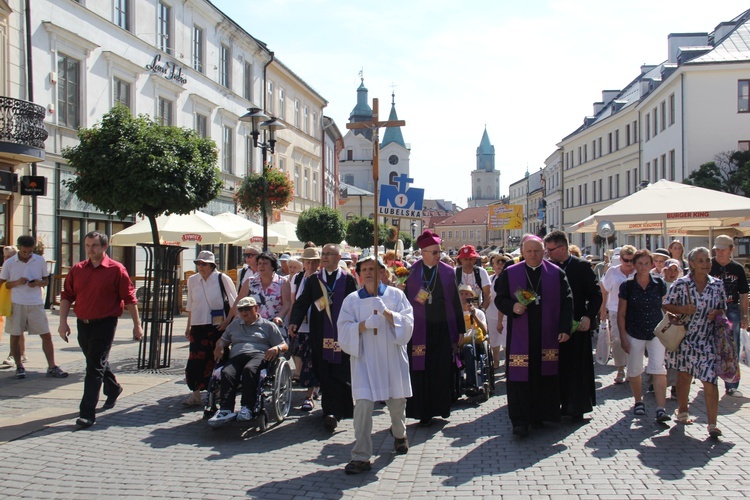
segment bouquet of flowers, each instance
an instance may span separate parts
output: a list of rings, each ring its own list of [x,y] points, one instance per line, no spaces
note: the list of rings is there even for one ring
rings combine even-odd
[[[515,293],[515,296],[519,303],[520,303],[524,306],[527,306],[532,303],[539,304],[539,298],[536,293],[532,290],[518,288]]]
[[[404,284],[410,275],[410,271],[406,267],[400,266],[395,268],[393,272],[399,285]]]

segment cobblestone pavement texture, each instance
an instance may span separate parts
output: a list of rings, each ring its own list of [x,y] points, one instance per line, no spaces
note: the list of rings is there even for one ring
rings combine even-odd
[[[114,409],[101,413],[92,428],[79,430],[74,424],[82,388],[83,361],[73,336],[68,346],[55,335],[58,361],[71,375],[65,380],[44,377],[45,364],[38,338],[28,338],[28,379],[14,380],[12,369],[0,370],[0,497],[55,498],[147,497],[152,498],[410,498],[459,497],[516,498],[723,498],[747,496],[750,480],[744,470],[750,461],[750,430],[748,398],[721,397],[719,424],[725,435],[717,440],[708,438],[701,385],[691,386],[692,413],[698,418],[693,426],[654,422],[654,395],[646,395],[647,417],[634,417],[629,386],[613,384],[614,366],[597,366],[598,404],[589,422],[548,424],[521,441],[512,437],[503,382],[498,382],[498,394],[482,404],[459,401],[450,418],[425,429],[410,420],[407,431],[411,447],[407,455],[394,455],[387,411],[382,405],[375,405],[373,471],[353,476],[343,474],[354,440],[351,421],[342,421],[333,435],[323,428],[320,407],[308,414],[299,410],[305,394],[296,388],[292,412],[284,422],[261,433],[249,425],[235,422],[219,430],[210,429],[199,410],[184,408],[181,403],[188,393],[180,372],[187,355],[183,318],[176,319],[172,369],[153,374],[134,371],[137,343],[130,341],[131,320],[122,318],[111,358],[125,391]],[[57,312],[49,315],[53,333],[57,328]],[[6,352],[6,335],[0,343],[0,353]],[[677,402],[669,400],[667,411],[674,411]],[[750,380],[750,370],[743,366],[745,380]]]

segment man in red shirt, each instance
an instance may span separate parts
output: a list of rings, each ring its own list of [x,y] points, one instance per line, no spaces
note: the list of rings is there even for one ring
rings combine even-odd
[[[86,359],[86,370],[83,395],[76,424],[82,427],[89,427],[95,423],[96,408],[102,384],[107,398],[102,409],[112,409],[122,390],[109,366],[108,359],[118,321],[126,307],[133,320],[133,340],[140,340],[143,334],[138,313],[137,304],[133,285],[124,266],[106,256],[108,237],[102,233],[94,231],[87,234],[84,240],[88,258],[72,267],[66,278],[61,295],[59,335],[67,342],[71,332],[67,320],[71,305],[75,302],[75,312],[77,319],[78,341]]]

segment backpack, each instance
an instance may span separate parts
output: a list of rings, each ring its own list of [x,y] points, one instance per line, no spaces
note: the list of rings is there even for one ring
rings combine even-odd
[[[483,302],[483,288],[481,279],[480,268],[476,264],[473,268],[475,282],[479,289],[479,304],[481,305]],[[462,275],[463,273],[461,265],[455,268],[456,280],[456,285],[457,287],[461,285]]]

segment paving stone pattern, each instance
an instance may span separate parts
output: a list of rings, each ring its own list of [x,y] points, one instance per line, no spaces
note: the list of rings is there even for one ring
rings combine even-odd
[[[747,398],[722,397],[719,422],[725,436],[718,440],[708,439],[701,387],[693,384],[691,395],[696,423],[690,426],[654,423],[654,395],[646,395],[647,417],[633,417],[631,392],[627,385],[613,385],[614,366],[597,367],[599,403],[588,422],[549,424],[520,441],[511,436],[503,382],[498,382],[498,395],[480,405],[460,400],[449,419],[423,429],[410,420],[407,431],[411,447],[407,455],[393,455],[387,410],[376,404],[373,471],[354,476],[345,475],[342,468],[349,460],[354,437],[351,421],[342,421],[333,435],[324,430],[319,406],[310,414],[299,411],[305,393],[295,390],[293,411],[287,420],[261,434],[249,425],[235,422],[219,430],[209,429],[200,411],[181,406],[188,392],[180,376],[152,375],[159,378],[152,387],[119,400],[115,409],[100,414],[93,428],[80,430],[74,425],[78,399],[2,398],[3,413],[33,410],[41,404],[60,405],[66,416],[18,439],[0,445],[0,494],[7,498],[241,498],[279,499],[312,498],[429,498],[440,497],[515,498],[677,498],[684,499],[745,497],[750,485],[745,469],[750,462],[750,428]],[[127,365],[135,355],[136,345],[116,351],[113,364]],[[63,365],[75,377],[82,377],[83,365],[80,361]],[[181,356],[187,345],[176,337],[175,352]],[[10,374],[0,374],[0,385],[9,382]],[[673,412],[677,402],[669,401],[667,410]],[[745,380],[750,380],[750,371],[743,367]]]

